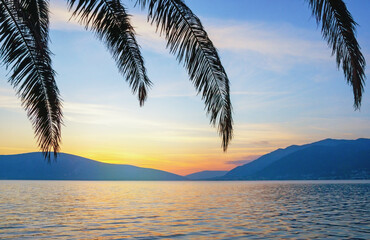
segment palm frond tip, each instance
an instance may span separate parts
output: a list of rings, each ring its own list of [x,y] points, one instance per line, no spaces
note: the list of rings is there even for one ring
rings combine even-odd
[[[354,21],[345,4],[342,0],[308,0],[318,24],[321,22],[321,29],[323,38],[327,40],[328,44],[332,49],[332,54],[336,56],[336,60],[338,68],[342,66],[343,71],[348,83],[353,86],[354,102],[354,106],[357,110],[361,104],[363,90],[366,77],[365,74],[365,70],[366,62],[360,50],[360,47],[355,36],[355,30],[356,22]]]
[[[130,25],[129,16],[126,12],[126,10],[119,0],[68,0],[69,9],[73,11],[73,16],[77,17],[82,24],[88,29],[93,30],[98,38],[104,42],[111,53],[121,74],[127,79],[132,89],[133,93],[137,94],[141,106],[143,105],[147,97],[147,93],[152,83],[147,76],[144,61],[141,55],[140,48],[135,38],[135,33],[133,27]]]
[[[198,92],[202,94],[202,97],[205,102],[206,113],[210,115],[210,122],[214,125],[218,124],[218,131],[222,138],[222,145],[225,152],[231,139],[233,130],[232,123],[232,109],[229,92],[229,80],[216,50],[204,29],[200,21],[186,5],[181,0],[138,0],[137,3],[143,7],[148,7],[148,21],[155,23],[160,33],[165,35],[170,52],[177,55],[178,61],[183,63],[187,70],[191,80],[194,84]]]

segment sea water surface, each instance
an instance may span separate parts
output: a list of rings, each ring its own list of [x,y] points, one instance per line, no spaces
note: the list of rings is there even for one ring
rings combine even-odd
[[[336,181],[236,182],[183,182],[83,181],[0,181],[0,239],[172,239],[262,239],[281,238],[288,239],[370,239],[370,181]]]

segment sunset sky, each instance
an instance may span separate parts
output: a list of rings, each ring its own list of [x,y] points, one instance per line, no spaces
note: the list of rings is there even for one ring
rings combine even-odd
[[[203,170],[228,170],[278,148],[284,148],[293,144],[303,144],[327,138],[353,139],[370,136],[370,90],[368,81],[364,94],[360,111],[354,111],[352,89],[346,82],[342,70],[338,71],[330,50],[322,39],[320,30],[311,14],[307,1],[275,0],[186,0],[187,4],[200,19],[219,52],[223,64],[231,82],[231,95],[234,117],[234,137],[227,152],[222,151],[220,139],[215,128],[211,126],[204,110],[204,104],[190,81],[184,68],[165,47],[165,41],[146,20],[146,11],[134,7],[134,1],[123,1],[132,15],[132,24],[136,30],[149,76],[154,85],[144,106],[140,108],[137,97],[132,94],[127,82],[119,73],[113,60],[103,44],[74,20],[68,21],[70,17],[64,1],[51,0],[51,49],[53,53],[53,66],[57,73],[57,81],[64,103],[65,126],[62,131],[62,146],[61,151],[105,162],[127,164],[158,169],[180,174],[186,174]],[[14,91],[8,81],[6,68],[2,65],[0,73],[0,154],[11,154],[38,151],[32,127]],[[357,24],[357,37],[368,65],[366,72],[368,79],[370,70],[370,0],[345,1]]]

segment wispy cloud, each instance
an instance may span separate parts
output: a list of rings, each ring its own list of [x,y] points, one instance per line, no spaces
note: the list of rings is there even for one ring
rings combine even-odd
[[[16,96],[6,96],[0,95],[0,108],[11,109],[15,110],[20,108],[20,102],[17,98]]]
[[[119,108],[103,104],[91,104],[72,102],[64,102],[64,113],[66,120],[72,122],[88,124],[109,125],[115,123],[125,123],[138,121],[138,119],[132,118],[130,117],[131,113],[130,110],[126,109]]]
[[[227,21],[216,19],[206,19],[205,22],[207,32],[217,48],[221,50],[231,51],[235,53],[252,52],[272,57],[292,57],[299,58],[303,60],[326,60],[330,59],[330,51],[322,51],[326,48],[326,44],[321,40],[307,40],[313,35],[311,31],[300,29],[287,24],[277,25],[272,25],[265,23],[258,23],[235,21]],[[132,16],[132,24],[134,25],[143,46],[159,52],[163,52],[164,40],[155,31],[155,27],[149,24],[145,15],[139,15]]]
[[[288,25],[274,25],[263,23],[255,23],[245,22],[227,21],[222,23],[218,22],[220,20],[207,20],[208,25],[207,30],[209,33],[210,37],[218,48],[236,52],[245,51],[250,51],[272,56],[277,57],[289,56],[317,60],[327,60],[331,56],[322,51],[324,45],[326,44],[321,41],[307,40],[308,36],[312,35],[311,31],[304,30]]]
[[[224,63],[231,63],[226,65],[227,72],[238,72],[248,66],[248,69],[261,69],[276,72],[283,73],[290,69],[298,64],[324,63],[332,61],[330,51],[316,30],[308,30],[293,26],[289,24],[281,24],[261,23],[237,21],[231,21],[216,19],[205,19],[201,18],[211,39],[214,43],[217,49],[220,50],[221,57]],[[150,25],[147,21],[146,16],[140,14],[132,16],[132,22],[138,34],[138,40],[144,50],[148,50],[168,56],[168,51],[166,48],[166,41],[155,32],[155,27]],[[316,38],[311,36],[317,36]]]
[[[1,88],[0,86],[0,108],[16,111],[21,110],[21,103],[16,94],[14,90],[6,88]]]
[[[104,125],[109,125],[113,124],[120,125],[126,125],[135,126],[137,129],[140,125],[143,128],[153,129],[154,128],[161,129],[163,134],[163,131],[172,132],[170,131],[182,132],[182,135],[186,135],[186,132],[202,132],[202,134],[207,133],[214,133],[214,129],[197,126],[190,127],[180,123],[168,121],[164,122],[160,119],[148,119],[147,116],[141,114],[137,111],[133,111],[130,109],[101,104],[91,104],[72,102],[64,102],[64,114],[67,121],[78,123]]]
[[[269,146],[270,144],[270,142],[265,140],[260,141],[252,142],[252,144],[262,146]]]
[[[259,54],[266,57],[267,56],[274,59],[279,58],[297,58],[303,61],[315,61],[319,60],[324,61],[330,59],[330,51],[322,51],[327,47],[323,40],[309,40],[312,35],[313,31],[305,30],[287,24],[273,25],[265,23],[261,23],[237,21],[230,21],[218,19],[202,19],[205,24],[207,32],[217,48],[221,50],[228,51],[239,54],[244,54],[247,52]],[[166,50],[166,41],[156,31],[156,27],[147,22],[147,17],[143,14],[134,14],[131,18],[131,23],[134,27],[140,44],[144,49],[153,51],[164,54],[168,54],[168,50]],[[83,27],[77,22],[75,18],[71,18],[72,14],[68,11],[66,6],[60,3],[52,3],[51,8],[51,28],[57,30],[83,30]],[[267,66],[270,63],[266,62]]]
[[[226,161],[225,163],[227,164],[240,166],[253,161],[260,157],[262,155],[249,155],[244,157],[240,160],[234,160]]]
[[[135,30],[140,45],[144,47],[145,49],[154,51],[155,52],[163,54],[168,54],[168,51],[166,49],[166,43],[164,39],[156,32],[156,27],[147,22],[147,17],[142,14],[136,14],[131,16],[131,23]],[[51,2],[50,13],[50,25],[51,29],[55,30],[70,31],[84,31],[84,28],[78,21],[75,17],[72,17],[72,12],[68,11],[67,6],[63,4]]]
[[[277,96],[291,94],[291,92],[289,91],[256,91],[232,91],[231,94],[234,95],[256,95],[267,96],[265,95],[272,96]]]
[[[139,43],[144,49],[151,50],[157,53],[168,55],[168,51],[166,48],[166,43],[165,38],[158,33],[156,31],[156,27],[152,25],[147,21],[147,17],[145,15],[141,14],[136,14],[131,17],[131,23],[133,26],[137,35],[138,41]]]
[[[178,81],[174,82],[167,82],[164,84],[159,85],[155,85],[152,90],[149,97],[151,98],[155,98],[176,97],[195,97],[197,94],[195,89],[189,81]]]
[[[51,3],[50,10],[50,28],[54,30],[73,31],[79,31],[83,30],[83,28],[78,22],[75,18],[72,18],[72,12],[69,12],[67,8],[66,4],[56,3],[52,1]]]

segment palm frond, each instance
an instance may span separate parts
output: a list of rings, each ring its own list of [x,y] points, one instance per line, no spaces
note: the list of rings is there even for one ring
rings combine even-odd
[[[148,88],[151,86],[151,82],[147,76],[143,59],[141,55],[139,46],[135,38],[135,32],[129,21],[129,15],[127,14],[125,9],[118,0],[68,0],[69,10],[73,9],[73,14],[75,17],[79,17],[79,21],[86,26],[87,29],[91,28],[96,33],[97,37],[103,41],[113,56],[120,71],[128,81],[131,87],[133,92],[138,94],[140,105],[142,106],[147,97]]]
[[[49,21],[48,14],[48,1],[44,0],[0,0],[0,57],[7,67],[10,68],[11,75],[9,81],[17,91],[17,95],[19,96],[32,124],[40,147],[46,157],[50,158],[50,152],[53,151],[55,158],[59,149],[60,145],[62,119],[61,102],[58,89],[55,82],[55,73],[52,68],[48,43],[49,39],[48,34]]]
[[[342,66],[343,71],[348,83],[352,85],[354,96],[354,106],[357,110],[360,107],[365,79],[365,70],[366,62],[360,50],[360,47],[355,36],[355,31],[356,23],[347,9],[345,3],[341,0],[308,0],[312,10],[313,14],[316,18],[317,23],[321,22],[322,26],[321,30],[324,38],[327,40],[328,44],[332,49],[332,55],[336,54],[336,60],[338,68]]]
[[[222,145],[225,152],[231,139],[233,130],[232,123],[232,108],[229,93],[229,80],[216,50],[203,27],[198,17],[180,0],[139,0],[136,2],[144,8],[148,5],[148,21],[155,22],[157,27],[161,34],[164,34],[167,40],[167,46],[172,54],[176,54],[179,62],[183,62],[188,71],[191,80],[194,84],[198,92],[202,94],[202,98],[205,102],[207,114],[210,114],[210,122],[214,125],[218,124],[218,131],[222,138]]]

